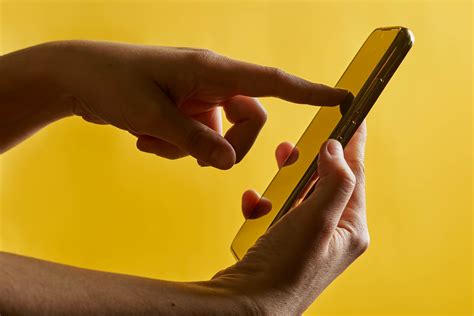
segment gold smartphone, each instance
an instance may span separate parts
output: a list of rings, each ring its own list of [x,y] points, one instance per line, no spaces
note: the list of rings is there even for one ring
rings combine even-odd
[[[318,153],[321,146],[328,138],[337,139],[345,146],[366,116],[390,79],[414,43],[413,33],[409,29],[402,27],[385,27],[375,29],[366,40],[336,85],[336,87],[348,90],[351,96],[338,107],[321,107],[308,127],[298,142],[292,154],[294,162],[281,168],[271,182],[262,196],[271,202],[271,210],[261,217],[254,219],[247,219],[242,226],[233,241],[231,250],[237,260],[241,259],[247,251],[267,229],[281,218],[291,209],[301,203],[314,187],[317,180],[317,167]]]

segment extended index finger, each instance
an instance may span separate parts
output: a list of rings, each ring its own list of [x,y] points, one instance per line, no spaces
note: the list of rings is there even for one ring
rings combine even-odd
[[[347,95],[347,91],[308,81],[304,79],[288,73],[278,68],[259,65],[237,60],[222,56],[216,54],[214,58],[209,58],[208,61],[212,61],[217,67],[215,74],[219,77],[218,80],[226,86],[231,88],[235,95],[242,95],[254,97],[275,97],[296,103],[326,106],[332,106],[340,104]]]

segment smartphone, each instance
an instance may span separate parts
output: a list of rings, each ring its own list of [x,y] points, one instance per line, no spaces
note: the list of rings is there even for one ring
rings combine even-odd
[[[231,251],[239,261],[265,231],[283,217],[286,213],[304,200],[311,192],[318,179],[317,170],[318,153],[321,146],[328,138],[337,139],[343,146],[347,144],[376,101],[384,88],[414,43],[413,33],[407,28],[397,26],[377,28],[371,33],[357,53],[335,86],[350,91],[348,98],[338,107],[321,107],[297,143],[293,152],[290,156],[294,162],[281,168],[265,191],[262,197],[271,203],[271,209],[264,215],[255,219],[247,219],[242,226],[231,244]]]

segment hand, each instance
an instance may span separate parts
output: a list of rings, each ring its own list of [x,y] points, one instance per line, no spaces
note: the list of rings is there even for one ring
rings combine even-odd
[[[171,159],[192,155],[202,164],[227,169],[242,159],[251,147],[266,119],[266,111],[255,97],[274,96],[293,102],[329,106],[339,104],[346,95],[346,91],[312,83],[286,73],[276,68],[261,66],[234,60],[206,50],[149,46],[83,41],[66,41],[43,44],[65,92],[71,101],[73,113],[95,123],[111,124],[137,136],[137,146],[140,150]],[[221,112],[219,106],[223,108],[227,118],[233,125],[222,137]]]
[[[218,273],[213,280],[217,285],[249,298],[263,314],[276,315],[292,315],[302,313],[332,281],[348,267],[368,247],[369,239],[366,220],[365,205],[364,172],[363,164],[366,135],[365,123],[363,123],[343,152],[340,142],[333,140],[324,143],[320,151],[318,166],[319,179],[313,193],[301,204],[293,209],[267,231],[238,263]],[[258,198],[252,193],[244,193],[242,209],[246,217],[251,216],[252,208],[258,204]],[[290,144],[284,143],[277,148],[277,163],[282,166],[292,149]]]

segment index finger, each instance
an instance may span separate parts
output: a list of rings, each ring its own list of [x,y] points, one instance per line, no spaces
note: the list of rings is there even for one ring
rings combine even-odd
[[[222,76],[219,80],[226,83],[226,86],[232,87],[236,95],[242,95],[254,97],[268,97],[268,96],[280,98],[290,102],[323,106],[333,106],[338,105],[343,101],[347,94],[346,90],[330,87],[322,84],[314,83],[288,73],[278,68],[259,65],[242,61],[236,60],[226,57],[216,58],[218,69]]]

